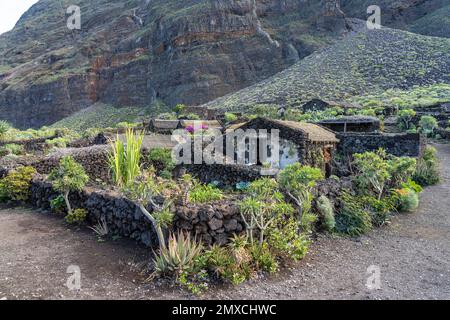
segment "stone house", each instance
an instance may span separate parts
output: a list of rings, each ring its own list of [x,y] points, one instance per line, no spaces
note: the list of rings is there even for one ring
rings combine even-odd
[[[342,116],[344,117],[333,119],[329,119],[323,120],[318,122],[318,124],[331,130],[335,132],[375,132],[380,131],[381,127],[381,123],[379,119],[375,117],[365,116]]]
[[[218,115],[218,111],[214,109],[207,108],[200,106],[186,106],[185,110],[184,111],[185,114],[195,114],[201,118],[201,119],[210,120],[216,120],[216,119]]]
[[[335,134],[331,131],[316,124],[291,121],[274,120],[265,118],[257,118],[248,122],[233,126],[226,131],[226,136],[235,135],[238,130],[245,130],[254,129],[258,134],[258,150],[256,159],[250,155],[247,148],[245,156],[247,165],[263,165],[269,163],[276,168],[282,169],[287,166],[297,162],[315,167],[321,168],[324,172],[329,173],[331,169],[331,160],[339,142]],[[259,139],[266,139],[268,148],[266,155],[267,159],[262,159],[261,145]],[[275,133],[274,129],[277,130],[279,138],[279,147],[274,146],[272,138]],[[279,158],[272,155],[272,150],[279,150]],[[267,137],[261,136],[261,130],[267,130]]]
[[[168,120],[156,119],[152,119],[149,124],[149,131],[154,133],[163,134],[171,134],[174,130],[178,129],[180,123],[179,120]]]

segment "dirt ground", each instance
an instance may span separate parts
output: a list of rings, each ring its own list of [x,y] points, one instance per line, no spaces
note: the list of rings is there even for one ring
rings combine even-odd
[[[437,145],[441,159],[443,180],[441,184],[429,188],[422,194],[420,209],[415,213],[398,215],[385,227],[377,229],[358,239],[349,239],[322,235],[313,245],[307,258],[293,268],[276,277],[254,280],[238,287],[229,286],[210,289],[201,299],[262,299],[266,300],[283,299],[450,299],[450,145]],[[94,234],[87,229],[67,228],[61,219],[48,214],[24,208],[0,209],[0,299],[198,299],[185,291],[156,282],[145,284],[139,270],[142,262],[148,260],[151,255],[149,251],[125,240],[98,242]],[[67,273],[67,268],[72,265],[79,266],[81,273],[81,290],[71,291],[66,287],[66,281],[73,274]],[[371,290],[365,286],[370,275],[367,270],[372,265],[380,270],[380,288]]]

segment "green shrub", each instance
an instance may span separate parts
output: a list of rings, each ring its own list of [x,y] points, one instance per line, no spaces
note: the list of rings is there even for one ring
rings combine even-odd
[[[416,159],[409,157],[393,157],[388,160],[388,171],[390,175],[391,183],[391,187],[397,187],[406,182],[412,177],[416,169],[417,163]]]
[[[196,183],[192,189],[190,191],[190,201],[193,203],[197,203],[201,204],[208,203],[215,201],[222,200],[223,198],[223,192],[219,189],[211,185],[207,185],[198,183]]]
[[[417,165],[416,170],[412,178],[416,182],[422,186],[428,186],[437,184],[440,180],[439,163],[437,156],[437,150],[433,147],[428,146],[425,150],[423,156],[417,161]]]
[[[438,127],[438,123],[436,119],[434,117],[430,116],[422,116],[419,122],[419,126],[421,130],[421,132],[425,134],[427,136],[431,136],[436,128]]]
[[[387,183],[391,177],[389,173],[389,165],[385,160],[386,154],[384,150],[381,149],[376,152],[367,152],[360,154],[354,154],[354,165],[357,171],[354,178],[358,190],[364,194],[373,194],[379,199],[381,199]]]
[[[25,153],[24,147],[23,145],[15,144],[7,144],[0,148],[4,150],[6,154],[21,155]]]
[[[136,135],[132,129],[127,129],[125,138],[126,142],[120,139],[118,134],[115,141],[111,142],[111,148],[112,150],[109,155],[109,163],[113,176],[114,183],[118,186],[123,187],[133,183],[136,178],[140,175],[141,171],[140,163],[141,159],[141,150],[144,134],[142,133]]]
[[[219,277],[235,285],[239,285],[251,277],[253,271],[249,263],[249,258],[250,254],[244,250],[240,250],[240,255],[235,254],[236,249],[229,246],[225,247],[215,245],[205,252],[205,254],[208,258],[208,267]]]
[[[93,138],[97,136],[98,134],[102,132],[102,129],[98,128],[89,128],[83,132],[82,135],[83,138]]]
[[[225,118],[225,122],[227,123],[231,123],[237,120],[238,118],[235,114],[227,112],[226,112],[224,116]]]
[[[195,259],[203,252],[203,246],[189,235],[182,232],[180,232],[175,236],[174,234],[170,234],[167,248],[162,248],[154,260],[155,270],[158,274],[174,274],[179,275],[183,272],[188,272],[193,271],[195,264]]]
[[[78,163],[70,156],[65,156],[60,161],[59,167],[52,170],[49,176],[49,180],[53,182],[53,186],[55,190],[61,192],[65,200],[69,215],[73,213],[71,205],[69,201],[69,196],[70,192],[77,191],[81,191],[89,180],[89,178],[86,174],[83,167]]]
[[[260,246],[254,244],[251,248],[251,254],[257,270],[262,270],[272,274],[276,273],[279,269],[277,260],[270,250],[268,245],[266,244],[260,247]]]
[[[380,200],[374,197],[370,196],[364,196],[356,198],[359,203],[364,210],[370,214],[372,225],[379,227],[383,225],[388,222],[390,217],[392,213],[396,211],[396,207],[398,202],[397,197],[394,192],[392,195],[386,196]]]
[[[320,169],[302,165],[299,163],[295,163],[295,164],[288,166],[278,174],[278,181],[281,188],[294,202],[296,204],[299,214],[299,219],[304,227],[304,231],[309,232],[313,223],[317,218],[309,213],[311,208],[312,198],[311,190],[315,186],[316,182],[324,178],[322,171]]]
[[[45,141],[48,146],[53,147],[62,148],[66,148],[68,143],[70,142],[70,139],[63,137],[57,137],[59,138],[50,139],[49,141],[49,139]]]
[[[397,121],[399,128],[403,129],[404,130],[409,130],[411,127],[411,122],[414,117],[415,117],[416,113],[414,110],[410,109],[404,109],[399,111]]]
[[[307,253],[310,242],[305,234],[299,233],[299,224],[297,220],[293,218],[287,218],[282,216],[277,219],[275,224],[268,230],[267,242],[272,250],[279,256],[296,261],[301,260]]]
[[[187,107],[183,104],[178,104],[174,107],[173,112],[174,112],[178,115],[184,112],[186,108]]]
[[[398,189],[400,190],[397,190],[399,205],[398,203],[398,208],[400,212],[410,212],[414,211],[418,208],[419,204],[419,197],[417,193],[413,190],[409,189]]]
[[[318,198],[317,203],[317,208],[321,216],[322,220],[322,225],[325,230],[329,232],[333,231],[336,225],[333,206],[329,199],[325,196],[323,195]]]
[[[137,123],[123,122],[121,122],[117,124],[116,127],[117,128],[121,129],[126,128],[126,129],[138,127],[141,124]]]
[[[11,125],[7,122],[3,120],[0,120],[0,139],[3,139],[7,132],[11,129]]]
[[[78,224],[84,222],[86,219],[88,214],[87,210],[83,209],[75,209],[75,210],[68,213],[65,218],[65,221],[70,224]]]
[[[369,213],[363,208],[358,199],[348,194],[344,194],[341,198],[342,203],[342,207],[339,213],[336,218],[336,229],[339,233],[346,234],[352,236],[359,236],[371,230],[372,226],[371,217]]]
[[[60,195],[59,196],[51,200],[50,201],[50,206],[53,211],[57,213],[62,213],[66,208],[66,206],[64,196]]]
[[[157,167],[158,167],[159,164],[162,168],[163,169],[159,172],[160,176],[166,179],[171,179],[172,177],[172,173],[175,167],[175,164],[172,157],[172,152],[170,149],[162,148],[156,148],[151,150],[148,157],[149,161]]]
[[[8,173],[8,175],[2,179],[0,179],[0,201],[10,200],[15,201],[25,201],[29,199],[31,182],[36,172],[35,168],[27,166],[29,167],[20,167]]]

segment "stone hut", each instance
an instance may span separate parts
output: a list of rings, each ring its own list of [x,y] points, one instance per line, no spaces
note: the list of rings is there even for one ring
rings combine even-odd
[[[345,116],[340,118],[323,120],[318,122],[321,126],[325,127],[335,132],[376,132],[381,130],[381,124],[379,119],[375,117],[365,116]]]
[[[154,133],[165,134],[170,134],[175,130],[179,128],[180,121],[178,120],[170,120],[152,119],[150,122],[149,127],[149,131]]]
[[[218,111],[213,109],[203,107],[199,106],[187,106],[184,111],[185,114],[195,114],[201,118],[201,119],[210,120],[216,120],[216,119],[218,115]]]
[[[291,121],[274,120],[265,118],[257,118],[248,122],[236,125],[226,131],[227,140],[231,135],[235,135],[238,130],[244,130],[254,129],[258,134],[258,146],[257,159],[246,159],[246,165],[262,165],[268,163],[275,167],[282,169],[291,164],[298,162],[308,165],[320,168],[325,172],[329,173],[331,168],[331,160],[339,141],[333,132],[316,124]],[[267,155],[267,159],[261,159],[260,139],[262,139],[261,130],[267,130],[267,138],[265,137],[268,146]],[[273,145],[272,136],[274,133],[273,129],[278,130],[279,140],[279,157],[273,157],[271,153],[275,148]],[[248,157],[248,149],[245,156]]]

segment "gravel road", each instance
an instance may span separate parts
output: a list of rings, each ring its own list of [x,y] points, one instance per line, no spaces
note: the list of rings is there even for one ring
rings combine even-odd
[[[312,246],[310,254],[294,268],[276,277],[255,280],[238,287],[224,287],[214,288],[200,298],[207,299],[262,299],[266,300],[283,299],[450,299],[450,145],[437,145],[441,159],[443,180],[441,184],[426,189],[422,195],[420,207],[416,213],[398,215],[385,227],[377,229],[358,239],[350,239],[321,235]],[[145,284],[139,272],[139,263],[149,258],[151,253],[125,240],[98,242],[92,232],[85,229],[67,228],[59,218],[27,208],[0,209],[0,299],[194,299],[185,291],[156,283]],[[66,286],[67,279],[72,275],[66,269],[72,265],[79,266],[81,273],[81,290],[70,291]],[[379,289],[368,289],[367,280],[371,275],[368,271],[369,266],[379,271]]]

